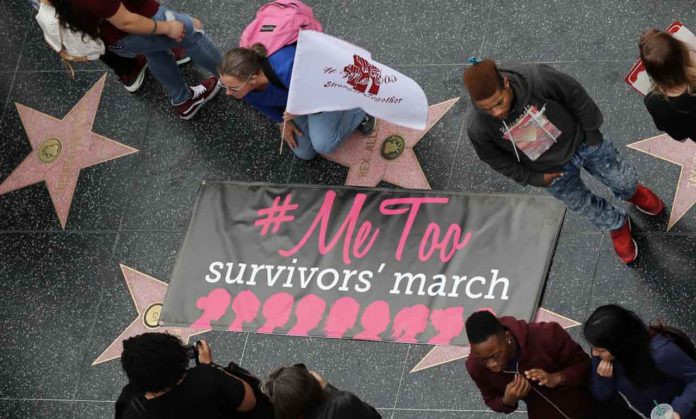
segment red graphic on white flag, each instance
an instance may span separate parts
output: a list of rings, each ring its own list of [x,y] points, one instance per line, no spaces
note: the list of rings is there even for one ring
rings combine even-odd
[[[368,51],[337,38],[319,32],[304,30],[300,34],[297,46],[286,107],[287,112],[294,115],[305,115],[319,112],[338,111],[361,108],[367,113],[400,126],[424,131],[428,118],[428,103],[424,92],[415,81],[381,63],[374,61]]]
[[[365,59],[356,54],[353,57],[355,62],[343,68],[344,73],[343,76],[347,79],[347,83],[351,85],[356,90],[362,93],[365,93],[369,84],[370,88],[368,93],[375,95],[379,92],[380,86],[381,70],[377,67],[371,64]]]

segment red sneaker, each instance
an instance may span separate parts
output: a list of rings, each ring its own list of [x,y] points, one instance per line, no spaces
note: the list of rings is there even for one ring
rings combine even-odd
[[[619,257],[624,263],[629,264],[635,261],[638,255],[638,247],[635,241],[632,237],[630,219],[627,218],[627,220],[621,228],[610,232],[611,237],[615,251]]]
[[[119,79],[123,84],[127,91],[132,93],[136,91],[141,87],[144,80],[145,74],[148,66],[146,58],[142,55],[137,55],[135,58],[136,65],[133,71],[129,74],[120,76]]]
[[[181,119],[188,120],[192,118],[204,104],[215,96],[219,92],[220,88],[217,77],[213,76],[204,80],[198,85],[190,88],[192,93],[190,98],[186,101],[180,104],[174,105],[175,110]]]
[[[639,183],[636,192],[629,202],[633,203],[638,210],[644,213],[653,216],[661,215],[665,207],[665,203],[649,189]]]
[[[186,50],[181,47],[177,47],[179,48],[172,48],[172,52],[175,58],[177,65],[182,65],[187,63],[191,61],[191,59],[188,55]]]

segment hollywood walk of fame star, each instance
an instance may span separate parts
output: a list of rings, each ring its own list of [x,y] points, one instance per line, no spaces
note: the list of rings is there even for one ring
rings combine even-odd
[[[655,157],[681,166],[681,170],[673,202],[667,230],[669,230],[693,207],[696,202],[696,142],[687,139],[685,142],[676,141],[666,134],[663,134],[627,145],[627,147],[637,150]]]
[[[207,332],[209,330],[203,330],[172,327],[161,327],[159,319],[168,285],[167,284],[141,272],[121,264],[120,266],[129,291],[138,312],[138,316],[109,346],[91,365],[94,365],[119,358],[122,351],[122,341],[127,338],[148,332],[168,333],[179,336],[186,345],[190,337]]]
[[[468,357],[470,350],[470,346],[436,346],[409,372],[413,373]],[[539,307],[534,322],[554,322],[558,323],[565,329],[579,325],[580,323],[545,309]]]
[[[431,189],[414,152],[413,148],[459,99],[455,98],[444,102],[430,106],[426,130],[418,130],[405,128],[383,120],[378,120],[376,130],[367,137],[357,132],[350,137],[334,152],[323,156],[327,159],[350,168],[345,184],[353,186],[375,187],[381,180],[404,188]]]
[[[114,159],[137,152],[138,150],[91,132],[106,78],[105,74],[73,107],[63,119],[59,119],[18,103],[15,104],[33,150],[20,164],[0,185],[0,195],[43,181],[45,182],[62,228],[65,228],[80,170]]]

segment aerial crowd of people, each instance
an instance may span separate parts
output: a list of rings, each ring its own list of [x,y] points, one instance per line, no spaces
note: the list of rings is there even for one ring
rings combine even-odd
[[[657,404],[665,418],[696,419],[696,351],[687,334],[662,324],[647,324],[631,310],[617,305],[604,305],[594,310],[582,327],[583,337],[590,346],[589,354],[557,323],[533,323],[480,310],[466,319],[466,332],[472,349],[465,366],[488,406],[495,412],[511,413],[524,401],[530,419],[654,417]],[[497,172],[521,184],[543,188],[573,211],[588,218],[600,231],[608,233],[619,260],[629,265],[638,258],[638,246],[633,237],[630,216],[588,187],[581,178],[581,168],[607,186],[617,198],[630,203],[640,212],[655,217],[665,212],[665,203],[644,183],[601,129],[604,119],[599,107],[578,81],[546,64],[497,65],[494,60],[473,58],[463,70],[463,82],[471,101],[465,128],[477,156]],[[270,54],[262,44],[233,48],[223,54],[206,33],[200,19],[172,10],[153,0],[46,0],[54,7],[64,26],[105,43],[106,49],[100,60],[110,67],[129,92],[138,91],[147,69],[164,88],[175,113],[184,120],[190,119],[220,91],[245,102],[278,124],[282,137],[298,158],[307,160],[335,151],[356,129],[368,136],[375,128],[375,118],[360,108],[307,115],[289,115],[286,109],[297,44],[289,44]],[[150,332],[124,340],[121,362],[128,379],[116,405],[117,419],[198,417],[207,418],[379,418],[381,413],[350,392],[335,388],[325,377],[301,364],[279,367],[262,380],[233,362],[224,367],[214,364],[210,348],[204,340],[189,348],[173,335]],[[643,100],[657,127],[677,141],[696,141],[696,52],[666,31],[651,29],[641,34],[636,45],[654,88]],[[178,66],[189,61],[211,74],[193,87],[186,82]]]

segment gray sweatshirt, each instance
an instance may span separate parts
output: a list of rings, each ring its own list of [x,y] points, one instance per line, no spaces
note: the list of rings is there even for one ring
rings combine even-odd
[[[587,141],[588,145],[595,145],[603,140],[599,129],[604,119],[598,107],[585,90],[575,79],[549,66],[541,64],[523,64],[500,70],[501,74],[508,77],[514,93],[514,98],[508,118],[504,121],[496,119],[472,105],[467,114],[466,120],[468,135],[479,158],[500,173],[523,185],[543,186],[543,174],[559,171],[560,167],[570,160],[582,142]],[[517,150],[512,142],[502,136],[506,126],[511,126],[524,112],[528,106],[534,106],[540,110],[545,107],[544,116],[562,132],[555,143],[535,161],[530,160],[525,154]]]

